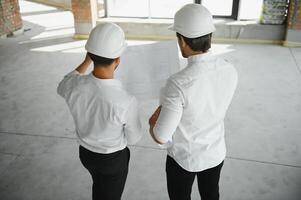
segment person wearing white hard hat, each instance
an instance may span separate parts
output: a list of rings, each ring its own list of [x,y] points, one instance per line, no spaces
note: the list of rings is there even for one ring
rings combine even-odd
[[[126,92],[119,80],[114,79],[114,72],[120,62],[120,57],[127,46],[124,33],[120,27],[112,23],[104,23],[96,26],[91,32],[85,47],[87,51],[85,60],[73,71],[65,76],[63,80],[59,83],[57,90],[58,94],[64,98],[74,119],[79,150],[80,159],[84,167],[90,172],[93,181],[92,194],[92,199],[120,200],[125,184],[128,172],[128,167],[130,156],[130,152],[127,145],[136,143],[141,137],[141,127],[138,114],[138,106],[135,97]],[[87,75],[84,74],[92,61],[94,65],[93,71]]]
[[[149,120],[150,128],[150,133],[154,141],[162,145],[166,146],[168,155],[166,161],[166,172],[168,193],[171,200],[190,200],[192,187],[195,177],[197,177],[199,192],[202,200],[215,200],[219,199],[219,182],[221,169],[226,155],[226,151],[224,135],[224,118],[233,96],[237,85],[237,73],[234,67],[228,62],[211,55],[211,40],[212,34],[215,30],[212,17],[209,11],[203,6],[199,4],[187,4],[175,13],[174,23],[170,28],[176,32],[179,46],[183,57],[188,59],[188,64],[184,69],[173,75],[169,78],[160,101],[160,105]]]

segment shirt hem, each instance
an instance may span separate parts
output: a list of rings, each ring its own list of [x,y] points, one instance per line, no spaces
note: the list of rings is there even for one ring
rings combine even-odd
[[[175,160],[177,164],[181,166],[181,167],[187,171],[192,172],[198,172],[203,171],[208,169],[213,168],[217,166],[223,162],[225,160],[226,156],[227,155],[225,155],[219,159],[217,159],[213,162],[210,163],[212,164],[205,166],[207,167],[203,167],[190,169],[188,167],[184,167],[184,165],[176,158],[170,153],[168,152],[167,154]]]
[[[122,150],[127,147],[127,145],[123,145],[115,148],[106,149],[101,147],[98,147],[100,148],[92,146],[84,142],[79,139],[77,140],[78,144],[91,151],[96,153],[107,154],[113,153],[118,151]],[[104,150],[101,150],[102,149]]]

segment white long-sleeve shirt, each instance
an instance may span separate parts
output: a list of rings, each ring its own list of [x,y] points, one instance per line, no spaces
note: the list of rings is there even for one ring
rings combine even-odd
[[[58,94],[64,98],[74,119],[78,143],[84,147],[94,152],[101,153],[111,153],[125,148],[127,144],[135,144],[141,137],[141,126],[139,118],[137,101],[135,97],[129,94],[124,90],[120,81],[115,79],[97,79],[92,73],[88,75],[80,75],[77,71],[73,71],[65,76],[63,80],[59,84],[57,90]]]
[[[224,160],[226,154],[226,150],[224,138],[224,118],[227,110],[232,98],[237,85],[237,73],[234,67],[229,63],[223,60],[215,58],[210,53],[206,53],[189,57],[187,67],[175,74],[171,76],[167,82],[161,101],[162,108],[154,130],[155,137],[160,141],[164,143],[169,142],[168,153],[180,166],[189,171],[202,171],[216,166]]]

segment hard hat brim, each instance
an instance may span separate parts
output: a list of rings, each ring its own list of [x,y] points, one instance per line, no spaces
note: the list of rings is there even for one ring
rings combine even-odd
[[[202,32],[194,34],[188,33],[182,30],[177,29],[174,25],[173,23],[172,25],[168,26],[168,30],[169,30],[179,33],[184,36],[190,38],[195,38],[199,37],[215,32],[216,28],[215,30],[215,26],[214,28],[213,26],[211,30],[207,30],[207,32]]]

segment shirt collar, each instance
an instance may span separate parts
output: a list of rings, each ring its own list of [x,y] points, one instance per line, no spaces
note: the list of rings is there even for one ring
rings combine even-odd
[[[188,57],[188,64],[195,63],[195,62],[199,62],[203,61],[208,60],[211,58],[212,54],[210,51],[209,52],[201,54],[199,54]]]
[[[122,84],[120,80],[116,79],[100,79],[94,76],[92,72],[89,75],[89,76],[92,80],[98,84],[103,85],[116,86],[121,88],[122,86]]]

